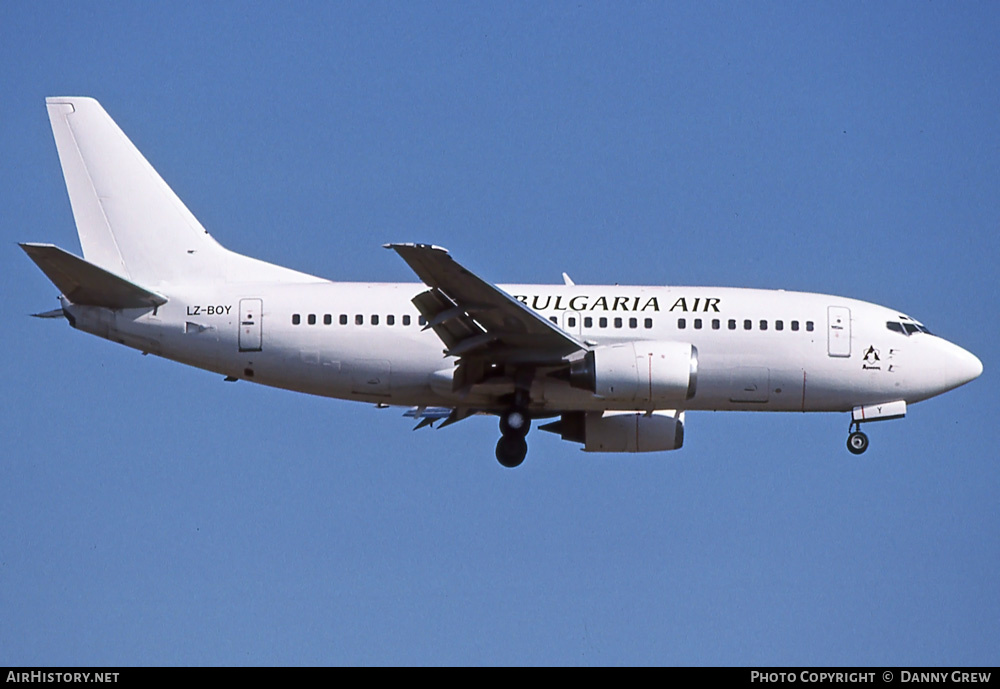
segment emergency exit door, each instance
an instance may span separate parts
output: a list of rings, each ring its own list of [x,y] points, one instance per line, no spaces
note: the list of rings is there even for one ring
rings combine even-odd
[[[260,351],[262,347],[262,299],[241,299],[239,307],[239,351]]]

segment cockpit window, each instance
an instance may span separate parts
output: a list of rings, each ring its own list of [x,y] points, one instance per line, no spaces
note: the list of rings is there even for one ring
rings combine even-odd
[[[929,330],[924,326],[914,322],[906,322],[888,321],[886,324],[887,329],[891,331],[900,333],[908,336],[918,332],[927,334],[931,334]]]

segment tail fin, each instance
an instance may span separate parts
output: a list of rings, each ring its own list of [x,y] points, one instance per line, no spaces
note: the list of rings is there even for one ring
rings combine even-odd
[[[84,255],[89,262],[141,284],[157,285],[208,267],[203,262],[214,254],[216,259],[215,269],[219,270],[225,250],[215,242],[95,99],[88,98],[47,98],[46,104]]]
[[[157,290],[182,281],[249,280],[317,280],[312,277],[230,252],[215,241],[137,149],[96,100],[82,97],[56,97],[45,100],[84,256],[88,262],[135,283]]]

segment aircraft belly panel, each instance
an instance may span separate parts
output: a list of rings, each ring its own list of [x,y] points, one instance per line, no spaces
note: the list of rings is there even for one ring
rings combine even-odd
[[[730,402],[736,402],[767,403],[769,399],[770,371],[767,367],[749,366],[735,368],[731,374],[730,391]]]
[[[352,392],[360,394],[369,394],[388,395],[390,390],[390,384],[391,364],[389,360],[374,360],[370,359],[364,360],[360,359],[348,362],[348,368],[350,375]]]

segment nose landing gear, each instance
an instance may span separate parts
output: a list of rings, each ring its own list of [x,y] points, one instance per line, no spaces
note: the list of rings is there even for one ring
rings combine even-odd
[[[860,424],[872,422],[903,418],[906,413],[906,400],[897,400],[889,402],[883,402],[853,407],[849,435],[847,442],[848,449],[852,454],[859,455],[867,450],[869,443],[868,437],[860,430]]]
[[[855,455],[859,455],[865,452],[869,445],[869,440],[866,434],[860,431],[860,423],[853,421],[851,427],[856,429],[848,435],[847,447],[850,452]]]

